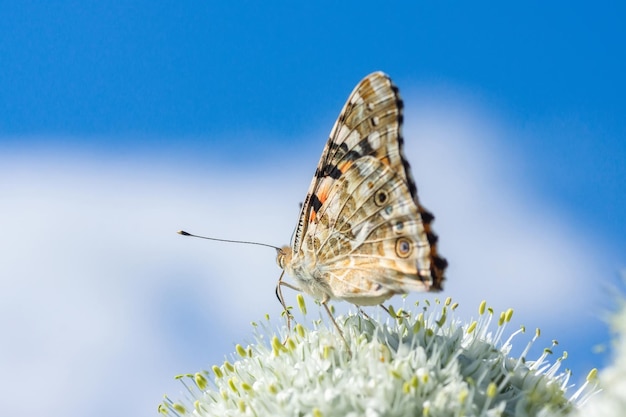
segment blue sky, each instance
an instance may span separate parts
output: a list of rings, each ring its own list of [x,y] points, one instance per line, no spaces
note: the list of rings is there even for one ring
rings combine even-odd
[[[133,415],[153,415],[163,392],[175,396],[180,389],[171,376],[209,367],[250,337],[249,322],[279,311],[273,291],[278,272],[272,251],[186,240],[173,233],[180,228],[221,237],[258,240],[277,245],[288,242],[310,179],[335,117],[355,84],[368,73],[381,69],[392,76],[405,99],[407,152],[423,203],[435,213],[442,252],[451,262],[445,295],[460,301],[469,321],[480,299],[486,299],[498,309],[516,308],[516,317],[530,328],[541,327],[546,340],[559,339],[577,379],[592,367],[603,367],[605,356],[592,353],[593,346],[609,341],[602,319],[612,306],[612,288],[626,260],[626,155],[625,6],[617,2],[537,2],[459,5],[448,1],[381,7],[379,3],[127,2],[123,4],[58,1],[53,3],[0,1],[0,183],[1,317],[10,339],[0,366],[12,380],[0,380],[9,414],[109,415],[122,409]]]

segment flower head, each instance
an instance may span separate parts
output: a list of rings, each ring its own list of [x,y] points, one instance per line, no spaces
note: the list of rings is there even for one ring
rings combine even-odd
[[[479,320],[464,325],[454,318],[455,305],[449,299],[431,306],[427,303],[420,312],[391,310],[392,317],[383,323],[358,314],[337,317],[336,320],[344,335],[343,339],[334,328],[319,319],[309,328],[299,323],[291,330],[283,325],[277,334],[272,334],[270,320],[256,327],[254,344],[244,348],[238,344],[233,359],[211,370],[182,378],[190,395],[185,404],[166,399],[159,409],[165,414],[209,416],[528,416],[558,416],[567,414],[576,405],[566,395],[569,373],[557,373],[562,357],[551,366],[546,360],[551,352],[547,351],[535,361],[528,361],[525,355],[538,336],[538,331],[520,358],[509,357],[512,337],[523,331],[517,331],[506,341],[502,341],[504,330],[512,315],[512,309],[497,316],[483,302],[479,309]]]

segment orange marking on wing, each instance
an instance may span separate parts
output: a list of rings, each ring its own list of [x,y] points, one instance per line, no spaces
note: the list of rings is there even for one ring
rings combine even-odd
[[[316,193],[315,194],[320,203],[324,204],[328,197],[333,181],[329,181],[325,178],[320,184]],[[309,218],[309,222],[313,222],[316,217],[317,211],[313,208],[311,211]]]
[[[339,170],[343,173],[345,173],[350,167],[353,163],[353,161],[344,161],[337,166]]]
[[[319,200],[322,204],[324,204],[328,197],[328,195],[330,191],[331,186],[331,182],[329,181],[323,181],[323,182],[320,186],[316,194]]]
[[[391,163],[388,157],[386,156],[380,159],[380,161],[384,164],[388,166],[392,165],[391,164]]]

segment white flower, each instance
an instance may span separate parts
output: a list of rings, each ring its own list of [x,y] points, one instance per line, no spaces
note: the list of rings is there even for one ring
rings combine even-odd
[[[601,372],[599,378],[599,384],[602,389],[599,393],[589,400],[580,410],[579,416],[592,417],[621,417],[626,416],[626,300],[621,300],[621,305],[618,313],[613,316],[611,322],[612,329],[615,334],[614,347],[613,353],[614,357],[613,363]]]
[[[523,330],[518,331],[503,343],[504,328],[511,318],[512,310],[495,317],[484,301],[479,308],[479,320],[463,325],[453,318],[455,307],[449,299],[432,307],[428,304],[419,314],[403,311],[391,314],[396,318],[383,323],[355,314],[337,317],[336,321],[343,333],[344,339],[334,327],[318,320],[309,329],[298,323],[290,332],[285,325],[278,334],[272,334],[270,321],[256,327],[255,343],[248,347],[237,346],[233,361],[212,368],[212,373],[204,372],[182,378],[190,395],[185,402],[175,402],[167,398],[159,408],[163,414],[181,416],[352,416],[356,417],[403,416],[563,416],[575,408],[577,403],[566,396],[569,373],[557,373],[562,357],[553,366],[547,363],[548,350],[537,361],[528,361],[525,354],[538,336],[538,331],[520,358],[509,358],[511,338]],[[301,310],[305,311],[303,300],[299,299]]]

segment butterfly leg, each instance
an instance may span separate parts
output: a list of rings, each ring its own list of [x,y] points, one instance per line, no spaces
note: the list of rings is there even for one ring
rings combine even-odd
[[[302,290],[296,286],[293,285],[282,280],[284,275],[284,270],[280,276],[276,286],[276,295],[284,310],[283,314],[287,316],[287,326],[290,331],[291,321],[293,318],[293,316],[286,305],[282,291],[283,286],[294,290],[302,293]]]
[[[395,310],[391,310],[386,307],[381,303],[379,306],[389,314],[393,319],[397,319],[400,317],[409,317],[410,314],[401,309],[396,312]]]
[[[366,314],[364,310],[360,307],[358,307],[358,310],[366,319],[371,320],[371,319],[368,314]]]
[[[394,314],[392,314],[388,308],[383,304],[381,303],[379,306],[385,311],[393,318],[395,318]]]
[[[332,313],[327,303],[330,299],[329,297],[325,297],[321,302],[321,304],[325,309],[329,316],[333,324],[339,333],[345,344],[347,349],[350,356],[352,355],[351,352],[350,347],[345,337],[343,332],[336,322]]]

